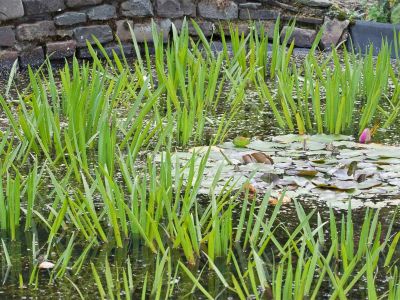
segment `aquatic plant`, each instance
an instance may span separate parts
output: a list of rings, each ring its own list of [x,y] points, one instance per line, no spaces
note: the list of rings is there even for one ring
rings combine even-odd
[[[360,229],[356,226],[351,209],[341,216],[331,210],[328,217],[306,209],[291,198],[296,215],[290,226],[284,222],[282,207],[288,198],[284,192],[277,196],[270,190],[262,191],[252,185],[255,174],[251,170],[246,178],[226,177],[224,170],[247,167],[234,164],[229,156],[224,154],[209,170],[208,160],[223,152],[222,148],[208,147],[226,139],[238,113],[246,107],[246,92],[255,87],[260,95],[254,106],[264,105],[271,110],[279,127],[302,133],[361,133],[381,119],[385,128],[397,120],[400,104],[398,75],[389,62],[390,45],[385,44],[375,61],[371,51],[364,59],[343,49],[342,59],[337,49],[320,60],[316,50],[322,31],[302,64],[296,65],[292,58],[294,43],[288,43],[295,24],[290,25],[282,38],[278,20],[273,37],[269,37],[257,23],[251,23],[247,36],[232,25],[228,28],[232,46],[231,52],[221,24],[222,51],[217,51],[195,22],[191,24],[199,36],[198,41],[189,36],[189,25],[185,20],[181,28],[172,27],[171,40],[165,45],[163,36],[153,23],[154,56],[145,42],[142,52],[132,30],[132,41],[137,58],[133,63],[113,52],[110,56],[98,41],[88,47],[93,61],[80,63],[75,59],[55,73],[48,62],[38,70],[28,69],[29,85],[12,100],[10,91],[16,72],[15,67],[0,103],[8,124],[0,135],[0,192],[1,266],[8,266],[2,282],[21,287],[15,294],[27,295],[46,285],[65,285],[81,298],[92,297],[95,290],[100,298],[159,299],[203,294],[208,299],[232,296],[240,299],[270,297],[278,299],[317,298],[325,285],[331,298],[345,299],[355,287],[368,287],[368,298],[387,297],[397,300],[399,293],[398,254],[396,250],[400,234],[394,232],[395,213],[384,234],[378,211],[367,210]],[[151,270],[136,274],[134,263],[138,255]],[[192,153],[178,153],[174,147],[194,144],[208,145],[192,149]],[[325,152],[326,144],[302,141],[301,151],[306,151],[307,143]],[[389,276],[384,292],[377,285],[378,276]],[[272,161],[266,153],[257,152],[266,163],[261,166],[269,168]],[[314,169],[300,169],[303,175],[318,174]],[[45,270],[39,265],[50,260],[53,267]],[[19,242],[25,238],[29,247],[22,250]],[[268,55],[269,38],[272,38],[272,51]],[[248,140],[241,140],[239,146],[247,146]],[[249,162],[257,161],[252,153]],[[205,128],[211,131],[205,139]]]

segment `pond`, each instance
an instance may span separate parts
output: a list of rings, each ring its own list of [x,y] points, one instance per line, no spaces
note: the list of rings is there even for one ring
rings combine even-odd
[[[400,200],[400,87],[396,61],[390,60],[389,49],[383,49],[377,58],[371,56],[361,57],[341,49],[328,53],[295,51],[279,43],[279,35],[275,35],[268,53],[268,38],[252,30],[247,38],[233,37],[229,47],[223,41],[221,51],[214,51],[205,39],[197,44],[189,40],[184,24],[181,32],[169,46],[155,43],[155,53],[138,53],[135,60],[93,58],[91,62],[72,61],[65,65],[12,73],[0,78],[0,236],[1,298],[70,299],[183,299],[355,299],[400,298],[398,269],[400,226],[396,208]],[[372,131],[372,141],[366,144],[358,143],[359,133],[366,129]]]

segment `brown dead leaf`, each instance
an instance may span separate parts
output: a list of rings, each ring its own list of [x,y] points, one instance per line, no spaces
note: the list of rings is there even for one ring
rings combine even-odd
[[[248,192],[248,195],[249,199],[254,200],[256,196],[256,194],[257,192],[255,187],[250,183],[245,183],[243,186],[243,190],[245,194]]]
[[[251,155],[258,163],[271,164],[272,166],[273,162],[272,158],[268,155],[262,152],[256,152],[251,154]]]
[[[273,197],[272,195],[269,199],[269,204],[272,205],[277,205],[279,201],[282,198],[282,204],[282,205],[290,203],[293,200],[288,196],[283,196],[283,199],[282,196],[282,194],[278,194],[278,197]]]

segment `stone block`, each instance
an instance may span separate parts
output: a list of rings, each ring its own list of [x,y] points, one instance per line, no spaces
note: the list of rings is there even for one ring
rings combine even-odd
[[[88,40],[91,44],[95,43],[92,37],[93,36],[94,36],[102,43],[104,43],[109,42],[113,40],[113,33],[111,27],[108,25],[91,25],[93,26],[89,26],[79,27],[74,29],[74,37],[77,42],[77,46],[80,47],[86,46],[86,40]]]
[[[316,30],[299,28],[296,27],[293,32],[292,36],[289,39],[289,45],[294,39],[294,43],[296,47],[303,48],[311,48],[312,45],[315,39],[317,34]],[[283,41],[286,32],[288,28],[288,26],[284,26],[282,30],[281,35],[281,41]]]
[[[16,51],[11,51],[5,50],[1,51],[0,49],[0,69],[11,69],[16,59],[17,61],[18,59],[18,52]]]
[[[73,36],[73,29],[57,29],[56,33],[58,37],[63,38],[72,38]]]
[[[0,0],[0,21],[15,19],[24,16],[24,10],[23,5],[21,0]]]
[[[176,18],[184,16],[190,16],[195,17],[196,15],[196,6],[193,1],[189,0],[157,0],[156,5],[157,15],[161,17],[172,18]]]
[[[25,41],[42,40],[48,37],[55,36],[56,34],[56,29],[53,21],[40,21],[35,23],[29,24],[23,24],[19,25],[16,29],[16,33],[17,39],[21,41]]]
[[[274,20],[278,18],[279,14],[279,12],[275,10],[267,9],[255,9],[257,10],[251,9],[240,9],[239,12],[239,18],[242,20]]]
[[[315,17],[306,17],[298,16],[294,18],[296,21],[296,23],[300,23],[310,25],[320,25],[324,23],[324,19],[322,16],[321,18]],[[282,18],[282,20],[286,19],[287,18]]]
[[[331,0],[297,0],[297,2],[306,6],[315,7],[321,7],[326,8],[332,6],[332,4],[333,4]]]
[[[347,28],[349,24],[349,20],[341,21],[340,21],[336,19],[331,19],[326,17],[325,20],[324,25],[325,29],[322,36],[320,43],[321,47],[324,49],[330,49],[332,45],[335,46],[339,43],[341,37],[342,37],[343,33]]]
[[[196,20],[197,25],[199,26],[203,33],[205,37],[210,37],[212,36],[214,32],[218,30],[216,25],[212,22],[210,21],[200,20]],[[197,32],[193,26],[191,21],[187,21],[189,30],[189,34],[192,36],[198,36]],[[180,32],[183,24],[183,20],[181,19],[177,19],[173,21],[174,26],[177,28],[178,32]]]
[[[23,0],[23,4],[25,13],[25,15],[34,15],[53,12],[61,11],[66,8],[63,0]]]
[[[259,9],[262,5],[261,3],[257,2],[244,2],[239,4],[239,8],[246,9]]]
[[[81,12],[66,12],[62,14],[55,17],[54,20],[55,24],[59,26],[68,26],[80,23],[82,23],[86,22],[87,18],[85,13]]]
[[[215,1],[203,0],[198,4],[198,12],[200,16],[206,18],[210,19],[214,19],[229,20],[238,18],[238,7],[236,3],[232,1],[227,0],[227,2],[225,6],[224,7],[220,7]]]
[[[35,67],[36,66],[40,66],[44,61],[44,53],[43,48],[41,46],[28,50],[30,51],[24,51],[20,53],[20,66],[25,68],[30,65],[31,66]]]
[[[142,23],[134,24],[134,26],[133,30],[137,41],[140,42],[151,42],[153,41],[152,32],[152,27],[151,22],[145,22],[147,23]]]
[[[260,29],[263,28],[264,32],[268,37],[270,39],[272,39],[274,35],[275,27],[275,21],[270,20],[264,21],[266,20],[262,21],[256,22],[256,26],[258,30],[262,30]]]
[[[87,6],[96,5],[100,4],[104,1],[102,0],[65,0],[67,7],[71,7],[71,8]]]
[[[121,4],[121,13],[123,16],[130,17],[141,17],[152,16],[154,15],[152,3],[148,0],[129,0],[131,1],[126,1]]]
[[[129,24],[133,30],[133,21],[123,20],[119,20],[117,21],[116,22],[116,34],[120,40],[121,41],[128,41],[132,40],[131,33],[129,28]]]
[[[86,12],[89,19],[90,20],[98,20],[102,21],[111,19],[116,18],[116,9],[113,5],[103,4],[105,5],[96,6],[89,9]]]
[[[15,34],[12,26],[3,26],[5,27],[0,27],[0,47],[12,47],[16,43]]]
[[[74,40],[67,40],[69,41],[51,42],[47,43],[46,46],[46,52],[48,56],[49,56],[51,60],[57,60],[67,58],[73,56],[75,52],[76,48],[76,41]]]
[[[400,25],[396,25],[384,23],[379,23],[367,21],[356,21],[355,25],[350,26],[350,31],[351,43],[349,40],[348,47],[350,50],[353,45],[355,52],[366,53],[368,49],[371,43],[372,43],[374,47],[373,51],[374,55],[378,54],[381,48],[382,43],[382,39],[387,40],[389,44],[393,44],[394,34],[394,30],[398,36],[400,29]],[[391,55],[394,59],[396,56],[395,51],[393,46]]]
[[[117,29],[117,35],[121,41],[128,41],[132,40],[131,33],[129,29],[129,24],[133,29],[135,37],[138,42],[145,42],[143,41],[151,42],[153,41],[152,32],[152,22],[138,23],[133,24],[133,21],[124,20],[116,21]],[[172,23],[169,19],[165,19],[156,23],[158,32],[163,33],[163,38],[165,42],[168,38]]]

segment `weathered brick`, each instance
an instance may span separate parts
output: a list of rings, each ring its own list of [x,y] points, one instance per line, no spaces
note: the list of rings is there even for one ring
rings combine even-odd
[[[91,44],[95,43],[93,39],[92,40],[92,35],[96,37],[101,43],[104,43],[109,42],[113,40],[113,34],[111,29],[110,26],[106,25],[94,25],[92,26],[88,26],[75,28],[74,31],[74,37],[77,42],[77,46],[79,47],[86,46],[86,40],[88,40]]]
[[[56,35],[56,31],[55,26],[53,21],[42,21],[30,24],[25,24],[19,25],[16,29],[16,35],[18,40],[24,41],[43,40],[43,39],[49,37],[54,36]]]
[[[75,7],[80,7],[94,5],[100,4],[104,1],[102,0],[67,0],[65,1],[67,6],[70,7],[74,8]]]
[[[27,67],[28,65],[33,66],[37,66],[41,65],[44,61],[44,53],[43,48],[41,46],[28,50],[30,51],[24,51],[20,53],[20,66],[23,67]]]
[[[12,26],[3,26],[5,27],[0,27],[0,46],[10,47],[14,45],[16,41],[15,36],[15,34]]]
[[[193,1],[189,0],[157,0],[156,5],[157,3],[157,15],[161,17],[174,18],[185,16],[196,16],[196,6]]]
[[[73,56],[75,52],[76,48],[76,41],[74,40],[67,40],[69,41],[51,42],[47,43],[46,46],[46,52],[48,56],[49,56],[51,60],[55,60],[67,58]]]
[[[87,18],[85,13],[81,12],[66,12],[62,14],[55,17],[54,20],[55,24],[61,26],[68,26],[80,23],[82,23],[86,22]]]
[[[33,15],[52,12],[60,11],[64,9],[65,9],[64,1],[62,0],[23,0],[24,9],[25,11],[25,15]]]
[[[130,1],[126,1],[121,4],[121,13],[123,16],[130,17],[137,17],[154,16],[152,3],[148,0],[128,0]]]
[[[24,10],[23,5],[21,0],[0,0],[0,21],[8,20],[18,18],[23,16],[24,14]]]
[[[117,35],[121,41],[128,41],[133,40],[129,28],[128,23],[132,27],[135,37],[138,42],[142,42],[146,41],[149,42],[153,41],[152,30],[152,22],[136,23],[134,25],[132,21],[121,20],[116,22],[117,26]],[[165,19],[156,23],[158,31],[163,33],[164,42],[168,39],[168,37],[172,24],[169,19]]]
[[[13,51],[3,50],[5,51],[0,51],[0,69],[10,69],[13,65],[16,59],[17,60],[18,58],[18,53],[17,51]]]
[[[197,25],[199,26],[205,36],[208,37],[212,36],[215,31],[218,30],[216,25],[213,22],[201,20],[196,20]],[[190,36],[198,36],[198,34],[191,22],[187,22],[189,31]],[[177,19],[173,21],[173,22],[179,33],[182,27],[183,21],[182,19],[181,19]]]
[[[202,0],[198,5],[198,11],[200,16],[205,18],[212,19],[218,19],[225,20],[236,19],[238,16],[238,7],[236,3],[228,0],[225,7],[223,8],[219,7],[216,1]]]
[[[56,33],[58,37],[63,38],[67,38],[65,37],[72,38],[73,36],[73,29],[57,29]]]
[[[133,30],[133,21],[123,20],[119,20],[117,21],[116,22],[116,34],[121,41],[128,41],[132,40],[131,31],[130,33],[129,24]]]
[[[250,20],[248,19],[255,20],[274,20],[278,18],[279,14],[280,13],[275,10],[267,9],[255,9],[257,10],[251,9],[240,9],[239,12],[239,18],[242,20]]]
[[[105,5],[96,6],[91,8],[87,10],[87,15],[90,21],[91,20],[108,20],[116,17],[116,9],[113,5],[103,4]]]
[[[296,27],[293,32],[293,33],[289,39],[289,43],[291,43],[294,39],[294,43],[296,47],[305,48],[311,48],[312,45],[315,39],[317,34],[316,30],[299,28]],[[285,26],[282,30],[281,37],[281,41],[283,41],[285,34],[288,29],[288,26]]]

